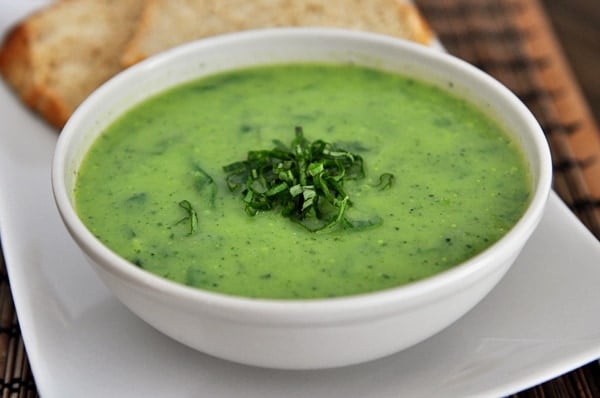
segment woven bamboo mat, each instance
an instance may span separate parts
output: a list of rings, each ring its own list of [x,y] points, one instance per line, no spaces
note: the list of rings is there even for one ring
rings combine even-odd
[[[37,392],[30,369],[20,332],[19,326],[12,299],[4,263],[4,259],[0,250],[0,380],[1,398],[30,398],[37,397]]]
[[[516,93],[538,118],[545,132],[552,151],[555,175],[554,189],[593,233],[600,238],[600,133],[554,37],[538,0],[414,0],[449,52],[462,58],[493,75]],[[0,398],[32,398],[38,396],[21,337],[2,257],[0,253]],[[513,397],[600,397],[600,364],[594,362],[567,374],[518,394]]]

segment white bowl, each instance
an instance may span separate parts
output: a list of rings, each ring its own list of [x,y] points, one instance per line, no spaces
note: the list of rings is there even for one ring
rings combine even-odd
[[[397,352],[430,337],[455,321],[477,304],[497,283],[507,271],[536,227],[543,213],[551,185],[551,163],[547,144],[538,123],[522,103],[504,86],[472,66],[441,52],[390,37],[333,29],[272,29],[226,35],[194,42],[155,56],[123,72],[102,86],[83,103],[68,122],[62,132],[56,149],[52,177],[55,199],[64,223],[99,275],[119,299],[136,314],[160,331],[189,346],[212,355],[241,363],[275,368],[310,369],[342,366],[371,360]],[[134,104],[173,85],[219,71],[251,65],[292,61],[329,61],[350,62],[396,71],[447,87],[476,104],[502,124],[524,150],[533,178],[533,197],[524,215],[502,239],[480,254],[445,272],[415,283],[379,292],[332,299],[302,300],[272,300],[243,298],[208,292],[184,286],[143,271],[112,252],[94,237],[78,217],[73,206],[73,190],[78,168],[89,147],[108,124]]]

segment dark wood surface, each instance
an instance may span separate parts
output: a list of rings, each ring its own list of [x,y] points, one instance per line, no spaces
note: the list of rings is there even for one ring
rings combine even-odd
[[[600,125],[600,0],[543,0],[543,4],[554,31],[561,46],[596,120]]]

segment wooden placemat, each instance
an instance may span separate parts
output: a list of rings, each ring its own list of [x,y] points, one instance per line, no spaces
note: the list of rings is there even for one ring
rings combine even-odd
[[[468,61],[499,79],[519,96],[538,118],[545,132],[552,151],[555,175],[554,189],[596,237],[600,238],[600,133],[557,43],[538,0],[414,0],[449,52]],[[11,296],[3,259],[0,254],[0,398],[33,398],[38,396],[29,366]],[[512,397],[600,397],[600,365],[596,361],[567,374],[517,394]]]

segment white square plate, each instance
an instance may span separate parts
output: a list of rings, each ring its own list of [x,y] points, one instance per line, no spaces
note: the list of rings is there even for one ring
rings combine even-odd
[[[58,216],[51,193],[50,169],[57,133],[24,108],[3,81],[0,88],[0,233],[12,291],[28,355],[40,394],[44,397],[196,396],[217,397],[355,397],[496,396],[507,395],[552,378],[600,357],[600,261],[600,245],[553,193],[541,224],[508,274],[484,301],[451,327],[419,345],[390,357],[362,365],[323,371],[279,371],[247,367],[212,358],[177,343],[154,330],[123,307],[100,282],[69,237]],[[0,32],[46,1],[28,1],[0,0]]]

